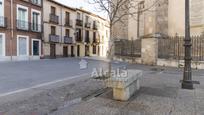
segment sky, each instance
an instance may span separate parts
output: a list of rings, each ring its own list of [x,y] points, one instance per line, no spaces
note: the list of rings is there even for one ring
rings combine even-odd
[[[100,12],[98,12],[96,11],[97,7],[96,9],[95,5],[88,3],[90,2],[87,2],[91,0],[54,0],[57,1],[68,6],[79,8],[82,7],[86,10],[87,10],[104,18],[106,18],[104,13]]]

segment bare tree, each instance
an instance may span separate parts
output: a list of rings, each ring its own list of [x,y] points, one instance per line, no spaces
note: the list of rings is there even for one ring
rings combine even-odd
[[[109,65],[109,70],[108,77],[111,77],[111,71],[112,67],[111,66],[111,62],[113,59],[114,41],[113,31],[113,27],[116,23],[120,23],[125,24],[126,19],[130,17],[134,17],[133,18],[139,13],[144,12],[150,9],[154,6],[156,5],[159,0],[157,0],[147,7],[139,11],[138,10],[139,5],[143,4],[144,6],[144,1],[149,1],[147,0],[88,0],[90,4],[94,4],[97,8],[96,8],[99,12],[103,12],[107,14],[107,17],[109,21],[110,30],[109,32],[110,34],[109,49],[107,53],[108,55],[109,60],[110,58]]]

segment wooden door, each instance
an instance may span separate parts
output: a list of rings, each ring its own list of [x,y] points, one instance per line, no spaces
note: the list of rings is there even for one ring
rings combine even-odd
[[[63,55],[64,57],[68,57],[68,48],[69,47],[65,46],[63,48]]]
[[[54,44],[50,44],[50,58],[52,59],[56,58],[56,45]]]

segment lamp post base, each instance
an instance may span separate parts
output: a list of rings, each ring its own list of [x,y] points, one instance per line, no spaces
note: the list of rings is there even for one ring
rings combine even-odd
[[[189,81],[182,81],[182,89],[190,89],[190,90],[194,89],[193,86],[193,82]]]

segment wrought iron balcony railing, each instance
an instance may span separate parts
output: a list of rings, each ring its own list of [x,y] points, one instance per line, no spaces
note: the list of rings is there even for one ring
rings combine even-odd
[[[7,18],[2,16],[0,16],[0,27],[7,27]]]
[[[65,26],[67,27],[71,27],[69,28],[73,27],[73,21],[71,20],[65,20]]]
[[[98,30],[98,24],[93,24],[93,28],[94,30]]]
[[[91,23],[90,22],[86,22],[85,25],[86,28],[91,28]]]
[[[49,40],[50,42],[59,43],[60,38],[59,35],[54,35],[50,34],[49,36]]]
[[[59,16],[58,16],[54,14],[50,14],[50,22],[58,24],[59,22]]]
[[[64,43],[67,44],[72,44],[73,42],[73,38],[68,36],[64,36]]]
[[[77,34],[76,38],[76,42],[82,42],[82,36],[78,36]]]
[[[21,20],[16,20],[16,23],[17,29],[22,30],[28,31],[29,29],[29,22]]]
[[[30,0],[31,3],[38,6],[42,6],[42,0]]]
[[[90,38],[88,37],[86,37],[84,42],[86,43],[90,43]]]
[[[97,44],[100,43],[100,39],[98,38],[93,38],[93,44]]]
[[[42,25],[41,24],[31,23],[31,31],[36,32],[42,32]]]
[[[79,19],[76,19],[76,25],[79,26],[83,26],[83,21]]]

